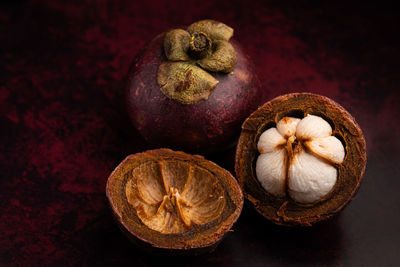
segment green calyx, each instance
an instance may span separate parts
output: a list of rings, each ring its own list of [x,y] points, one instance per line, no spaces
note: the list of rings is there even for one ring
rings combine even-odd
[[[233,36],[233,29],[222,23],[212,20],[203,20],[194,23],[189,26],[187,30],[179,29],[173,29],[166,34],[164,40],[164,50],[167,60],[161,64],[158,71],[157,79],[161,90],[166,96],[183,104],[194,104],[206,100],[211,94],[219,82],[209,72],[231,73],[237,65],[237,57],[233,46],[229,43],[229,39]]]

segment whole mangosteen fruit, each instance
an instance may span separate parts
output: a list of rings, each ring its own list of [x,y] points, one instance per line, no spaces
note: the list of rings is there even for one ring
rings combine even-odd
[[[202,20],[192,24],[186,29],[174,29],[157,36],[142,49],[133,61],[128,76],[126,98],[128,113],[135,127],[148,142],[154,145],[205,154],[223,150],[234,144],[240,132],[240,127],[245,118],[263,102],[265,95],[256,76],[253,66],[239,44],[230,38],[233,36],[233,29],[222,23],[211,20]]]

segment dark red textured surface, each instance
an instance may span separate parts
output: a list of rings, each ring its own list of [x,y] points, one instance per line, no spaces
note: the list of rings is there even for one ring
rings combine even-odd
[[[0,4],[0,217],[0,265],[154,265],[163,262],[201,266],[208,265],[306,265],[396,266],[400,259],[400,193],[400,168],[399,47],[397,13],[390,1],[371,4],[362,2],[322,4],[317,0],[304,5],[295,1],[258,1],[188,1],[177,3],[169,1],[103,1],[12,1]],[[110,172],[126,155],[150,148],[130,125],[122,102],[124,79],[131,60],[142,45],[159,33],[177,25],[185,25],[203,18],[214,18],[235,28],[235,39],[241,43],[254,62],[263,87],[269,92],[269,98],[285,93],[308,91],[325,95],[340,103],[355,117],[365,134],[368,150],[368,162],[364,181],[356,197],[338,217],[310,228],[282,228],[268,223],[247,204],[238,222],[212,255],[174,259],[151,257],[138,250],[123,237],[112,218],[105,196],[105,183]],[[234,150],[210,158],[232,171]]]

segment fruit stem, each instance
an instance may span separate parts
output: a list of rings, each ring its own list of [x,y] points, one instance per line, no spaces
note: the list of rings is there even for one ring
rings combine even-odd
[[[195,53],[198,54],[203,54],[209,50],[212,46],[212,42],[210,38],[203,32],[196,32],[191,35],[190,44],[190,50]]]

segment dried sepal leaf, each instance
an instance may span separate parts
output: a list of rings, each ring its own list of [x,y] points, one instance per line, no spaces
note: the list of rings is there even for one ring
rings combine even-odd
[[[164,40],[164,51],[168,61],[160,65],[158,72],[158,83],[162,92],[169,98],[177,101],[183,104],[191,104],[198,103],[207,99],[219,82],[206,72],[216,72],[231,73],[237,65],[237,56],[234,47],[227,41],[233,36],[233,29],[223,23],[212,20],[202,20],[190,25],[186,31],[182,29],[174,29],[166,33]],[[179,65],[172,65],[171,62],[186,62]],[[195,68],[196,63],[200,68]],[[205,72],[201,71],[201,68],[205,70]]]
[[[218,81],[212,75],[198,67],[190,63],[184,62],[163,62],[160,66],[158,71],[157,78],[161,90],[166,96],[183,104],[192,104],[200,102],[207,99],[218,84]]]
[[[166,57],[171,61],[186,61],[190,59],[188,54],[187,53],[189,49],[190,35],[187,31],[180,29],[173,29],[166,34],[164,40],[164,49]]]
[[[222,72],[229,73],[233,71],[236,66],[237,62],[237,58],[236,53],[232,45],[226,41],[221,40],[214,42],[215,48],[214,52],[209,56],[197,62],[201,67],[210,71],[215,72]]]
[[[195,33],[196,32],[203,32],[207,34],[211,39],[216,40],[224,40],[228,41],[233,35],[234,30],[230,27],[223,23],[213,20],[201,20],[190,25],[187,30],[191,34]]]

